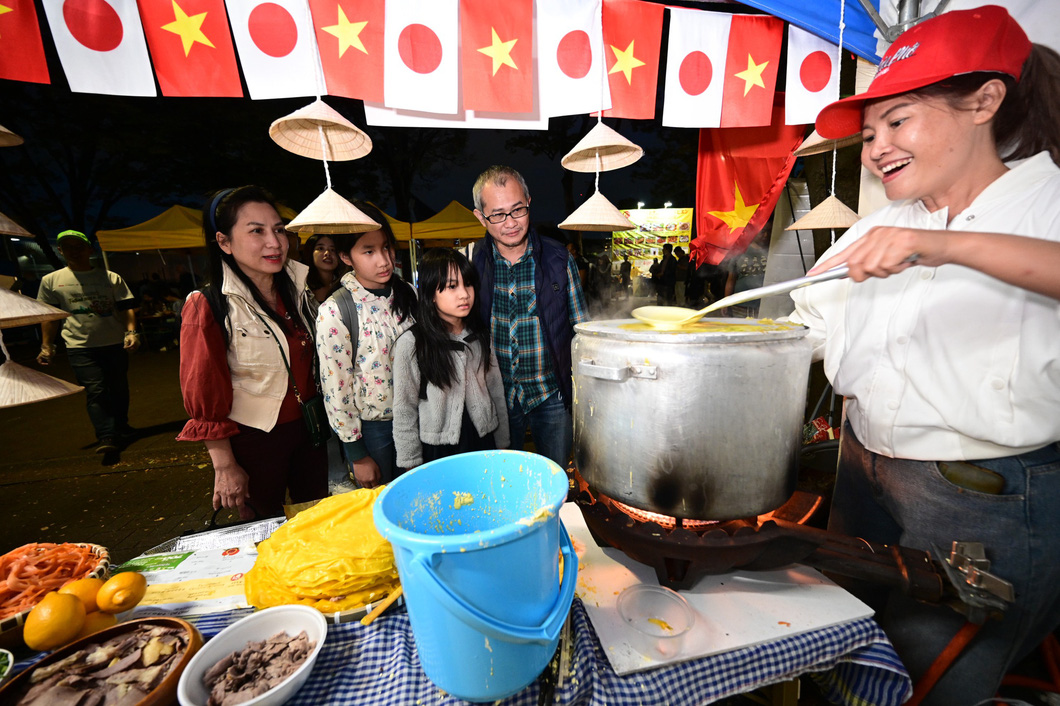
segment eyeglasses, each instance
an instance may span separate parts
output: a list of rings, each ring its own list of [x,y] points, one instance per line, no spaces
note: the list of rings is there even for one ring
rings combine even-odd
[[[489,215],[485,215],[484,219],[490,223],[495,224],[502,224],[509,216],[514,219],[519,219],[527,216],[529,210],[529,206],[520,206],[515,208],[511,212],[505,213],[494,213]]]

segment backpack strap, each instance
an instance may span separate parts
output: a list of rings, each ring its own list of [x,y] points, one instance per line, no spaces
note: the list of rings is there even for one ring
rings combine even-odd
[[[352,293],[343,285],[332,295],[336,302],[341,319],[350,334],[354,352],[355,354],[359,341],[359,337],[356,333],[358,326],[358,321],[356,307],[354,303]]]

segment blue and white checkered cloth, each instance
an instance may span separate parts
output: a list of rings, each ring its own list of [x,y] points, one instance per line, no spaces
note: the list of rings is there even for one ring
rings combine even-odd
[[[555,690],[553,703],[566,706],[704,704],[810,673],[831,701],[854,706],[898,706],[912,694],[911,682],[893,648],[875,621],[869,618],[653,670],[619,677],[611,668],[581,601],[576,598],[571,610],[573,653],[570,666]],[[468,703],[443,693],[427,678],[421,667],[406,610],[393,610],[366,627],[357,622],[329,625],[328,637],[309,680],[289,703],[293,706],[341,705],[406,706],[410,704],[452,706]],[[207,639],[245,614],[242,610],[198,618],[196,625]],[[537,681],[518,694],[496,703],[505,706],[537,706],[541,687]]]
[[[891,644],[874,620],[867,618],[742,649],[620,677],[611,668],[581,601],[575,598],[571,611],[571,637],[574,657],[555,690],[552,703],[563,706],[613,706],[623,704],[653,706],[704,704],[810,674],[831,702],[856,706],[898,706],[912,695],[910,680]],[[441,692],[422,671],[407,611],[395,608],[366,627],[357,622],[328,625],[328,637],[308,681],[289,703],[293,706],[354,705],[389,706],[455,706],[468,703]],[[190,618],[206,640],[253,611],[246,609]],[[538,706],[541,684],[536,681],[518,694],[496,703],[505,706]],[[15,666],[17,672],[38,660],[38,656]]]

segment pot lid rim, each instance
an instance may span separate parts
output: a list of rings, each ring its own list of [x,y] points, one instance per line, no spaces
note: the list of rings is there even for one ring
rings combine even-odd
[[[688,344],[760,342],[772,342],[803,339],[809,334],[809,328],[804,325],[790,322],[764,324],[758,319],[739,319],[711,318],[710,322],[723,322],[731,324],[743,324],[763,326],[760,330],[733,331],[672,331],[620,328],[624,325],[640,325],[639,321],[631,318],[587,322],[576,324],[574,328],[576,336],[581,335],[634,342],[646,342]]]

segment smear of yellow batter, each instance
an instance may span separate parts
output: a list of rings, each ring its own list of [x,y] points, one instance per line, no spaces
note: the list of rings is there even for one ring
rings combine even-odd
[[[453,491],[454,501],[453,509],[459,509],[467,505],[470,505],[474,503],[474,498],[470,492]]]
[[[665,621],[661,619],[655,618],[649,618],[648,621],[658,627],[662,630],[668,632],[673,632],[673,628]]]

